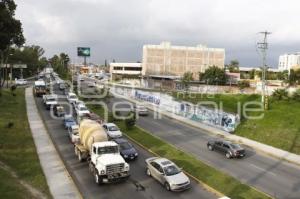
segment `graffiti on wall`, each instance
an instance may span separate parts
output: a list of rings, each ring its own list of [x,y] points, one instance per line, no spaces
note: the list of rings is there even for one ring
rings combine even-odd
[[[156,96],[150,94],[144,93],[146,92],[137,91],[136,89],[135,94],[135,98],[141,100],[152,103],[158,105],[160,105],[160,98]]]
[[[161,110],[173,113],[179,116],[190,119],[196,122],[202,123],[222,129],[228,132],[232,132],[236,128],[240,121],[239,116],[234,114],[229,113],[218,110],[210,109],[204,106],[197,106],[187,102],[179,102],[173,99],[173,97],[165,94],[154,92],[150,92],[133,89],[123,88],[122,89],[118,88],[116,91],[120,94],[125,96],[146,102],[157,105]]]

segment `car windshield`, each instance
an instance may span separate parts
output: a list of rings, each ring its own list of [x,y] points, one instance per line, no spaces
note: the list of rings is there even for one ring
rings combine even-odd
[[[169,165],[171,166],[164,167],[164,172],[166,176],[170,176],[175,175],[181,172],[177,167],[178,166],[173,165]]]
[[[106,154],[115,153],[119,153],[118,146],[108,146],[104,147],[99,147],[98,150],[98,154]]]
[[[64,121],[69,122],[75,122],[73,118],[68,118]]]
[[[131,144],[127,142],[122,142],[124,143],[120,143],[120,146],[121,150],[127,150],[132,148],[132,145]]]
[[[81,112],[82,111],[86,111],[88,109],[85,107],[80,107]]]
[[[52,102],[56,100],[55,98],[54,98],[47,99],[48,102]]]
[[[242,147],[240,145],[236,144],[230,144],[231,148],[236,149],[240,149]]]
[[[77,97],[75,95],[71,95],[70,98],[72,99],[76,99]]]
[[[109,128],[108,126],[109,131],[118,131],[119,130],[118,127],[114,126],[110,126]]]

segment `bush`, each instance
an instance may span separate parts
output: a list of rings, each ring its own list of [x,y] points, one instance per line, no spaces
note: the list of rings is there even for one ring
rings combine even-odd
[[[245,80],[240,81],[238,82],[238,86],[240,89],[244,89],[245,88],[250,87],[250,85],[249,81]]]
[[[130,129],[135,125],[136,121],[135,113],[134,112],[130,112],[128,115],[128,117],[124,120],[126,128],[126,129]]]
[[[273,93],[272,95],[274,99],[279,100],[285,100],[289,99],[287,90],[285,89],[276,89]]]
[[[293,93],[292,98],[294,100],[300,101],[300,89],[298,89]]]

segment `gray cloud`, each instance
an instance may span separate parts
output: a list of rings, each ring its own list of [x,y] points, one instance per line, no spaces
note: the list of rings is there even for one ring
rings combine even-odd
[[[210,47],[220,47],[226,49],[226,61],[237,58],[243,66],[260,66],[260,56],[256,51],[255,44],[263,37],[256,32],[267,30],[273,32],[269,38],[270,46],[268,60],[269,65],[276,67],[279,54],[290,52],[300,51],[299,47],[300,39],[299,35],[300,29],[297,15],[300,4],[297,0],[284,1],[280,0],[225,0],[187,0],[183,1],[178,0],[62,0],[15,0],[18,5],[16,15],[23,22],[24,33],[28,44],[36,44],[45,48],[47,57],[63,51],[68,53],[74,62],[82,61],[76,55],[76,46],[90,46],[92,50],[91,62],[103,63],[104,59],[122,61],[136,61],[142,59],[142,44],[158,44],[162,41],[170,41],[176,45],[190,45],[205,44]]]

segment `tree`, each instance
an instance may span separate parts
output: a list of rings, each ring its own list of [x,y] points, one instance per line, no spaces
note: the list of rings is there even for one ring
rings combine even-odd
[[[34,75],[39,71],[46,67],[48,63],[47,59],[48,58],[42,57],[44,53],[44,49],[42,47],[33,45],[31,46],[25,46],[21,48],[11,48],[11,52],[7,62],[11,64],[17,64],[15,63],[25,64],[27,65],[27,69],[23,71],[23,75],[26,77]],[[14,70],[12,74],[16,77],[20,77],[20,70]]]
[[[203,80],[208,83],[206,84],[215,85],[225,85],[227,81],[227,77],[224,69],[222,69],[216,66],[211,66],[204,72],[202,80]]]
[[[238,82],[238,86],[241,90],[245,88],[250,87],[250,85],[249,81],[245,80],[240,81]]]
[[[288,70],[284,70],[286,71],[281,71],[277,73],[277,79],[280,80],[288,81],[289,77],[288,72]]]
[[[181,82],[185,90],[187,91],[189,87],[190,82],[193,81],[193,73],[191,72],[185,72],[183,75],[182,80],[181,78]]]
[[[17,6],[13,0],[2,0],[0,3],[0,55],[1,65],[3,65],[5,61],[6,61],[9,54],[10,47],[14,45],[17,47],[19,47],[25,43],[25,39],[23,35],[22,26],[21,22],[19,20],[15,19],[15,11]],[[3,84],[1,83],[2,79],[2,75],[4,70],[3,68],[0,68],[0,88],[1,88]],[[6,74],[8,69],[6,67]]]
[[[64,79],[70,79],[70,74],[68,68],[69,67],[67,67],[70,61],[69,55],[65,53],[60,53],[59,55],[55,55],[51,58],[49,60],[54,70],[55,71]]]
[[[229,71],[230,72],[235,73],[239,72],[239,61],[235,59],[236,60],[231,60],[229,65],[227,67]]]
[[[250,72],[250,79],[254,79],[255,77],[255,69],[252,69]]]

